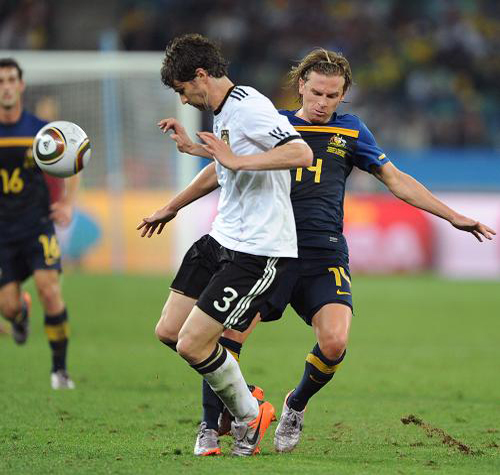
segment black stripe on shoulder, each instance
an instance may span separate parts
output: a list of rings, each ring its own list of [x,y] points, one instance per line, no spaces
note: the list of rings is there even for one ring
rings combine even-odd
[[[299,135],[292,135],[283,139],[274,146],[277,147],[285,144],[293,140],[294,140],[298,139],[303,140],[301,136]]]
[[[245,96],[245,97],[249,95],[248,92],[247,92],[243,89],[238,86],[236,86],[234,90],[235,91],[239,92]]]
[[[231,92],[231,95],[235,95],[243,99],[244,98],[246,97],[242,92],[235,89]]]
[[[237,99],[239,101],[243,100],[242,99],[241,97],[234,94],[230,94],[229,97]]]

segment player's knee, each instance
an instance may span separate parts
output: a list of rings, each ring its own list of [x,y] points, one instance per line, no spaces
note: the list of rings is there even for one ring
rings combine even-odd
[[[198,355],[198,348],[195,340],[188,335],[180,335],[177,344],[176,348],[177,352],[182,358],[191,363],[197,359]]]
[[[21,303],[16,301],[11,301],[13,302],[8,301],[10,302],[3,302],[0,307],[0,314],[5,318],[9,320],[12,320],[21,312],[22,308]]]
[[[331,334],[324,336],[319,343],[320,349],[324,356],[330,360],[338,359],[342,355],[345,350],[347,346],[347,335]]]
[[[166,325],[160,320],[157,324],[155,328],[155,334],[158,339],[162,342],[168,345],[176,344],[178,336],[177,332],[170,328]]]
[[[61,311],[61,308],[64,308],[64,303],[63,303],[59,284],[56,282],[51,282],[42,285],[38,287],[38,292],[40,299],[45,311],[51,314]]]

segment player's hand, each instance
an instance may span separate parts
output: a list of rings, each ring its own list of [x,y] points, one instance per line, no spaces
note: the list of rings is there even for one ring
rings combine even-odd
[[[56,224],[63,227],[67,227],[71,222],[73,215],[73,209],[72,205],[63,201],[58,201],[50,204],[50,212],[49,216],[52,221]]]
[[[225,167],[232,170],[238,170],[238,157],[234,155],[229,146],[222,140],[217,137],[212,133],[206,132],[200,132],[196,135],[205,143],[201,146],[220,163]]]
[[[178,212],[174,210],[167,206],[164,207],[158,210],[148,217],[143,218],[142,222],[137,226],[137,230],[142,230],[141,237],[146,237],[151,238],[157,229],[157,234],[161,234],[166,224],[173,219],[174,219]]]
[[[159,121],[157,125],[163,133],[167,133],[170,129],[173,133],[169,137],[176,142],[177,148],[180,152],[185,153],[190,153],[193,148],[195,144],[193,142],[189,137],[184,127],[176,119],[172,118],[167,118]]]
[[[482,236],[490,241],[496,233],[494,230],[483,224],[479,222],[465,216],[461,215],[457,215],[451,222],[454,227],[460,230],[472,233],[478,240],[478,241],[483,242]]]

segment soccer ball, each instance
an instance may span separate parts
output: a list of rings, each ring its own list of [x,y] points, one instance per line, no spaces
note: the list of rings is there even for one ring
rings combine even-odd
[[[90,158],[91,152],[90,142],[85,132],[77,125],[71,122],[65,121],[54,121],[44,126],[36,135],[33,145],[33,156],[37,164],[44,172],[57,177],[68,177],[74,175],[82,170],[87,164]]]

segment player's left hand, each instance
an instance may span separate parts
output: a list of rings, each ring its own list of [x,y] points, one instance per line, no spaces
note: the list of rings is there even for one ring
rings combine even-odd
[[[478,240],[478,241],[483,242],[482,236],[490,241],[496,233],[493,229],[479,222],[465,216],[461,215],[457,215],[451,222],[454,227],[460,230],[472,233]]]
[[[175,218],[177,214],[177,211],[171,208],[168,205],[156,211],[148,217],[143,218],[142,222],[137,225],[136,230],[142,230],[141,237],[146,237],[151,238],[157,230],[157,234],[161,234],[166,224]]]
[[[71,222],[73,214],[73,209],[72,205],[63,201],[58,201],[50,204],[50,213],[49,217],[56,224],[63,227],[67,227]]]
[[[229,146],[222,140],[217,137],[212,133],[206,132],[200,132],[196,135],[205,143],[201,146],[220,163],[225,167],[232,170],[237,170],[238,161],[238,157],[234,155]]]

